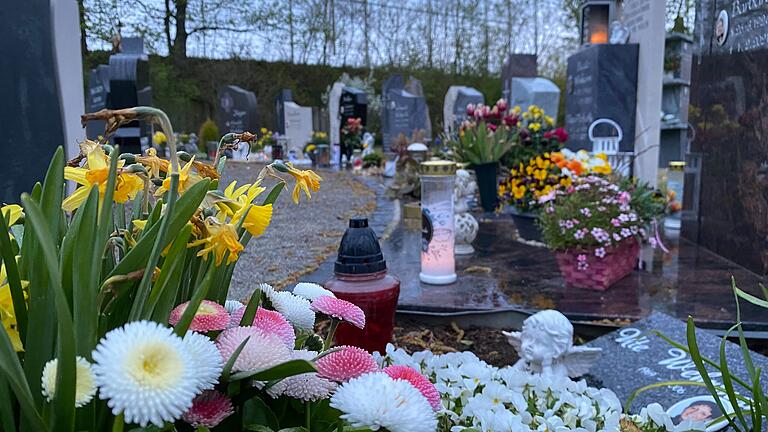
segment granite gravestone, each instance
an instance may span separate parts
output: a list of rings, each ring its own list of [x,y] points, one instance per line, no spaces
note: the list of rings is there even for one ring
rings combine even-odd
[[[637,74],[638,46],[633,44],[621,45],[609,45],[601,44],[585,47],[568,58],[566,89],[566,104],[565,127],[569,134],[568,147],[574,150],[583,149],[592,150],[592,145],[588,136],[588,128],[595,119],[607,118],[617,122],[622,129],[624,138],[620,145],[620,151],[634,151],[636,101],[637,95]],[[610,136],[611,131],[595,130],[595,136]]]
[[[255,131],[257,128],[256,120],[257,112],[257,99],[254,93],[246,90],[234,85],[226,85],[220,87],[218,91],[219,106],[217,112],[217,122],[221,129],[221,134],[232,133],[240,133],[246,131]]]
[[[701,155],[701,187],[699,211],[697,240],[700,244],[746,267],[760,275],[768,275],[768,225],[765,220],[768,213],[768,94],[768,32],[768,4],[761,2],[705,0],[697,3],[696,28],[693,47],[694,53],[691,87],[691,106],[690,123],[695,126],[695,138],[690,151]],[[684,224],[684,231],[690,229]]]
[[[533,54],[510,54],[505,62],[502,66],[501,74],[502,84],[502,97],[509,101],[512,89],[512,78],[518,77],[529,78],[533,78],[537,76],[537,55]]]
[[[43,180],[50,161],[58,146],[65,146],[65,158],[80,152],[77,144],[83,137],[78,118],[84,109],[83,86],[77,6],[73,1],[55,5],[49,0],[29,0],[4,7],[0,15],[0,32],[3,36],[0,52],[4,62],[0,70],[0,117],[3,127],[0,139],[0,203],[18,203],[21,192],[31,192],[35,182]]]
[[[428,115],[424,98],[405,89],[406,85],[401,75],[396,75],[389,78],[384,84],[383,89],[382,118],[382,135],[384,146],[384,151],[387,152],[398,136],[403,135],[409,138],[417,131],[422,131],[426,134],[429,134]]]
[[[88,80],[87,107],[87,112],[95,112],[109,107],[109,65],[100,65],[90,71]],[[105,121],[101,120],[91,120],[86,126],[86,136],[91,139],[96,139],[99,135],[103,135],[105,128]]]
[[[443,115],[444,128],[446,135],[455,130],[460,123],[468,117],[466,113],[468,104],[476,105],[485,103],[483,94],[474,88],[462,86],[450,86],[444,100]]]
[[[152,104],[152,96],[149,78],[149,66],[148,57],[144,50],[144,43],[141,37],[135,38],[122,38],[121,43],[121,52],[111,55],[109,59],[109,108],[118,109],[139,106],[148,106]],[[151,129],[147,122],[134,121],[120,127],[111,138],[112,143],[119,145],[123,151],[133,153],[141,153],[142,145],[148,146]]]
[[[655,330],[687,347],[685,323],[660,312],[653,312],[650,316],[592,341],[586,345],[603,349],[599,361],[591,368],[590,375],[601,385],[614,391],[623,404],[636,389],[655,383],[667,381],[703,381],[689,355],[683,350],[673,346],[651,331]],[[705,387],[680,385],[656,388],[642,393],[633,401],[630,411],[635,412],[653,402],[658,402],[674,417],[682,412],[685,408],[703,400],[713,401]],[[703,356],[718,362],[721,338],[705,330],[696,329],[698,345]],[[729,342],[726,345],[726,358],[732,375],[748,380],[748,375],[739,345]],[[755,368],[765,369],[768,365],[768,358],[751,352]],[[720,373],[712,368],[707,368],[715,386],[723,385]],[[742,388],[741,394],[746,395]]]
[[[551,81],[545,78],[519,78],[515,77],[511,79],[511,92],[509,100],[509,106],[515,106],[519,105],[523,111],[526,111],[530,105],[535,105],[543,109],[546,115],[557,119],[560,97],[560,89]]]
[[[285,118],[284,103],[293,101],[292,92],[290,89],[282,89],[278,94],[275,99],[276,111],[276,126],[275,131],[280,134],[286,134],[285,127]]]

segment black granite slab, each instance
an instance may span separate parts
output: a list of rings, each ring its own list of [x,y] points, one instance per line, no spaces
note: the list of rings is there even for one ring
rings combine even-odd
[[[691,358],[684,350],[674,347],[651,331],[657,331],[686,347],[686,323],[660,312],[653,312],[647,318],[591,341],[587,346],[600,348],[604,351],[589,373],[589,378],[614,391],[624,404],[638,388],[665,381],[701,381],[701,376]],[[667,409],[684,400],[710,395],[705,387],[676,385],[657,388],[640,393],[631,405],[631,411],[635,412],[650,403],[657,402]],[[725,351],[729,370],[734,375],[749,383],[749,376],[739,345],[727,341]],[[720,346],[722,339],[705,330],[697,329],[696,333],[699,349],[703,356],[718,362]],[[768,365],[768,358],[756,353],[750,353],[755,367],[765,369]],[[715,368],[707,367],[715,385],[722,385],[720,374]],[[737,385],[737,391],[745,397],[750,393]]]

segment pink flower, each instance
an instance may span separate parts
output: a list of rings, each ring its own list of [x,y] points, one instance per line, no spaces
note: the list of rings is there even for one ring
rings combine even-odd
[[[500,112],[505,112],[508,108],[508,104],[506,100],[507,99],[501,98],[496,102],[496,106]]]
[[[619,195],[618,197],[620,204],[625,205],[629,204],[630,200],[631,200],[631,196],[628,192],[624,191],[622,191]]]
[[[606,256],[606,251],[604,247],[600,247],[595,250],[595,256],[602,258]]]
[[[515,115],[507,115],[505,116],[504,116],[502,121],[506,126],[513,127],[517,125],[519,121],[519,117]]]
[[[265,333],[269,333],[274,334],[280,338],[290,350],[294,348],[296,339],[294,330],[292,326],[283,315],[278,312],[259,307],[251,325]],[[229,327],[235,327],[239,326],[246,308],[240,308],[233,312],[230,319]]]
[[[398,380],[406,380],[426,398],[432,407],[434,411],[439,411],[441,407],[440,395],[432,382],[416,370],[410,367],[401,365],[393,365],[381,370],[393,379]]]
[[[264,332],[254,327],[236,327],[222,331],[215,342],[224,361],[227,362],[242,343],[248,338],[247,342],[237,358],[232,369],[233,372],[245,371],[264,370],[290,360],[292,352],[277,335]]]
[[[361,329],[365,328],[365,314],[359,307],[347,301],[327,296],[321,296],[312,301],[311,308],[315,311],[350,323]]]
[[[229,322],[229,315],[223,306],[213,301],[207,300],[203,300],[194,316],[189,328],[190,330],[201,333],[226,329]],[[185,302],[173,309],[170,314],[169,319],[169,323],[174,326],[179,322],[189,303]]]
[[[213,428],[215,427],[234,412],[232,402],[228,396],[216,390],[206,390],[195,398],[192,403],[192,407],[187,412],[182,415],[182,419],[196,428],[198,427]]]
[[[497,125],[491,123],[487,123],[486,125],[489,130],[493,132],[495,132],[497,129]]]
[[[466,110],[466,114],[471,117],[474,116],[475,111],[475,107],[473,103],[472,105],[471,103],[467,105]]]
[[[373,372],[378,370],[378,366],[373,356],[361,348],[349,346],[341,346],[340,349],[322,357],[316,361],[316,364],[319,376],[333,381],[344,382],[367,373]]]
[[[617,218],[613,218],[612,220],[611,218],[611,224],[615,227],[620,227],[622,222],[618,219]]]

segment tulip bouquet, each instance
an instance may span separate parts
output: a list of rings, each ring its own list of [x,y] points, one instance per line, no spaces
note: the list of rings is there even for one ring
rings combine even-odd
[[[360,327],[366,325],[362,310],[315,285],[297,286],[293,295],[262,285],[245,305],[227,300],[228,286],[239,255],[251,238],[261,235],[271,222],[272,206],[290,177],[294,180],[293,201],[319,190],[321,177],[278,160],[266,166],[254,183],[217,188],[225,158],[214,168],[176,150],[173,130],[163,111],[141,107],[85,115],[83,119],[99,118],[107,121],[107,136],[123,123],[139,119],[159,123],[167,139],[171,158],[164,160],[151,151],[144,155],[121,154],[117,148],[90,141],[82,143],[80,155],[67,163],[60,148],[53,156],[45,180],[20,198],[22,205],[4,206],[0,220],[0,320],[0,430],[12,431],[235,430],[334,430],[346,427],[343,402],[337,411],[331,398],[340,383],[377,369],[370,355],[354,347],[331,347],[332,331],[324,341],[311,330],[317,313]],[[225,134],[219,147],[254,140],[254,134]],[[65,180],[79,185],[66,197]],[[264,182],[277,180],[268,192]],[[383,387],[395,385],[379,377]]]
[[[457,137],[450,136],[445,138],[449,147],[454,153],[458,161],[475,165],[498,162],[511,148],[517,133],[517,120],[509,110],[506,100],[500,98],[492,108],[482,104],[475,105],[469,104],[466,109],[469,119],[464,121],[460,126]]]

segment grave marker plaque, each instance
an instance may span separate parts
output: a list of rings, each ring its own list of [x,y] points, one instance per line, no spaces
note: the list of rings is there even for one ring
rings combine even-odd
[[[289,89],[282,89],[278,94],[275,100],[276,108],[276,112],[277,116],[276,121],[277,122],[275,131],[281,134],[286,134],[286,123],[284,106],[286,102],[293,102],[292,91]]]
[[[256,120],[257,110],[257,100],[254,93],[246,90],[234,85],[226,85],[219,88],[218,92],[219,104],[217,112],[217,122],[220,128],[222,134],[231,133],[240,133],[246,131],[255,131],[257,128]]]
[[[586,47],[568,58],[566,89],[566,105],[565,126],[569,133],[568,147],[574,150],[583,149],[591,150],[592,146],[588,136],[588,128],[595,119],[606,118],[616,121],[622,129],[624,138],[621,143],[620,151],[634,151],[635,120],[637,89],[637,70],[638,46],[634,44],[620,45],[609,45],[601,44]],[[609,136],[611,131],[595,130],[596,136]]]
[[[598,361],[591,369],[590,373],[601,385],[614,391],[623,404],[636,389],[655,383],[667,381],[703,381],[689,355],[683,350],[671,345],[650,331],[656,330],[686,347],[686,323],[659,312],[653,312],[650,316],[592,341],[586,346],[602,348],[603,352]],[[705,387],[676,385],[653,389],[642,393],[633,401],[630,411],[635,413],[648,404],[658,402],[674,416],[689,406],[698,403],[705,409],[713,409],[705,401],[710,394]],[[718,362],[721,338],[706,330],[696,329],[698,345],[703,356]],[[739,345],[729,342],[726,345],[726,356],[731,373],[743,379],[749,379]],[[768,358],[751,352],[755,368],[768,368]],[[713,367],[708,369],[715,385],[722,385],[720,374]],[[715,401],[709,397],[709,403]],[[746,395],[742,388],[741,394]]]

